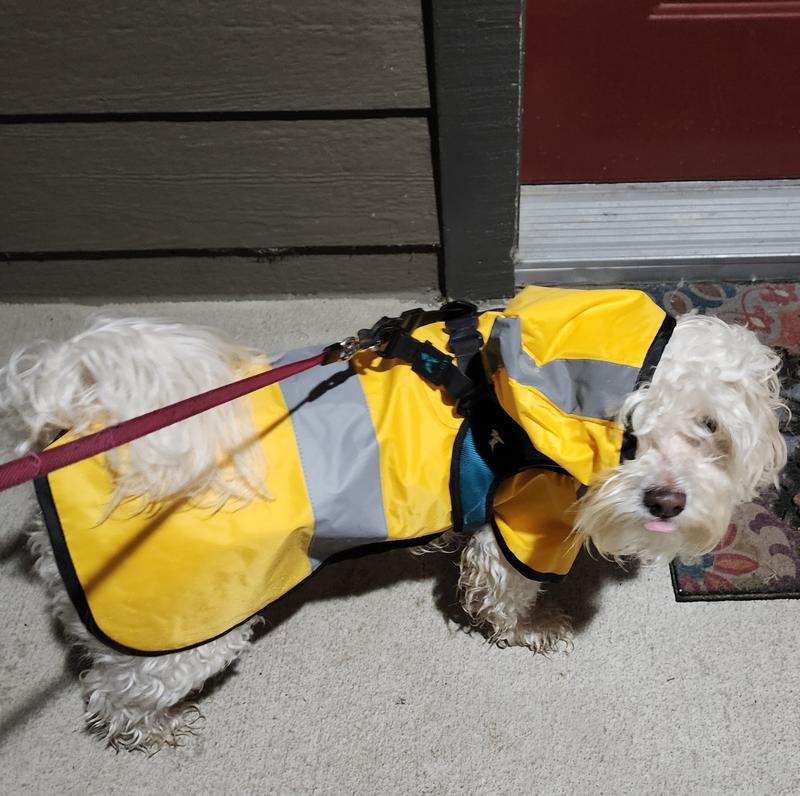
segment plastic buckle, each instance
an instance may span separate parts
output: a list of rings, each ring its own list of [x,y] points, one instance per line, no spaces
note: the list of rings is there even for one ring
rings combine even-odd
[[[404,331],[410,333],[416,330],[420,324],[426,312],[424,309],[418,307],[404,312],[399,317],[399,326]]]
[[[368,329],[363,329],[359,330],[358,335],[359,344],[362,349],[366,349],[377,350],[396,332],[404,329],[404,316],[409,313],[405,313],[399,318],[384,316],[371,327]]]
[[[478,307],[474,303],[464,300],[453,300],[442,305],[440,310],[447,318],[454,318],[474,314],[478,312]]]

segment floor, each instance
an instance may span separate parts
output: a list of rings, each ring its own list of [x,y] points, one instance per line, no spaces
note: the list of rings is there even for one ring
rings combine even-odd
[[[0,551],[0,791],[11,794],[251,794],[796,794],[800,777],[799,739],[798,604],[792,600],[675,604],[666,567],[628,572],[587,558],[548,596],[571,610],[577,625],[574,653],[547,659],[522,650],[498,650],[466,631],[454,601],[456,567],[447,556],[415,558],[401,550],[328,568],[267,613],[268,627],[248,657],[200,700],[207,727],[184,747],[151,756],[108,751],[82,730],[73,662],[66,662],[38,584],[29,578],[19,535],[26,494],[21,488],[0,496],[3,521]],[[389,299],[132,305],[111,308],[114,314],[159,315],[217,325],[270,350],[337,337],[408,305]],[[92,308],[67,305],[0,305],[0,361],[18,344],[43,335],[61,336],[76,329]]]

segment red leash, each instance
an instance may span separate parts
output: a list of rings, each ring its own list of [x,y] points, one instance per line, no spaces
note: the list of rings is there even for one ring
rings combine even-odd
[[[0,465],[0,491],[43,476],[53,471],[92,457],[277,382],[318,365],[350,359],[356,352],[365,349],[378,350],[390,340],[402,335],[406,337],[419,326],[476,311],[476,307],[468,302],[454,301],[443,305],[439,310],[428,311],[418,308],[405,311],[398,317],[383,317],[369,329],[360,329],[357,335],[329,345],[316,355],[194,396],[109,427],[60,446],[37,453],[32,453]],[[398,357],[417,368],[408,357],[409,351],[382,352],[380,356]],[[431,374],[426,372],[425,377],[430,380]],[[417,343],[412,353],[420,347]]]
[[[94,456],[142,437],[153,432],[236,399],[330,360],[328,349],[314,356],[282,366],[191,397],[109,427],[60,446],[37,453],[32,453],[0,465],[0,491],[45,475],[53,471]]]

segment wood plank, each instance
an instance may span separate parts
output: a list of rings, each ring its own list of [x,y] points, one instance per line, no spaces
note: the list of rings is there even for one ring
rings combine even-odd
[[[8,262],[0,263],[0,301],[63,301],[102,302],[120,300],[212,299],[252,298],[293,294],[334,294],[375,293],[419,297],[438,288],[436,253],[289,256],[270,261],[253,257],[190,257]]]
[[[521,44],[522,0],[488,0],[466,3],[461,0],[438,0],[431,4],[435,76],[445,290],[450,297],[495,298],[514,294],[513,257],[517,234]]]
[[[15,0],[0,0],[0,99],[3,114],[222,111],[255,111],[427,107],[429,103],[420,4],[414,0],[338,0],[333,4],[309,0],[249,0],[196,2],[153,0],[115,0],[103,3],[66,3],[61,0],[22,3]]]
[[[176,123],[162,122],[0,125],[0,153],[3,190],[0,196],[0,252],[168,249],[267,248],[325,245],[433,244],[439,239],[427,120],[423,119],[379,119],[366,120]]]

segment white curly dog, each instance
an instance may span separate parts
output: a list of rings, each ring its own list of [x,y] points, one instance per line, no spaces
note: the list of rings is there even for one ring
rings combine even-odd
[[[710,551],[722,538],[736,504],[752,499],[761,488],[775,481],[787,455],[779,429],[779,358],[748,330],[708,317],[691,315],[680,318],[652,381],[628,396],[619,410],[620,422],[629,422],[638,440],[637,457],[601,474],[579,501],[575,529],[579,542],[591,543],[602,556],[660,562]],[[41,342],[17,352],[0,374],[0,407],[4,458],[39,449],[61,430],[85,430],[99,423],[117,422],[233,380],[249,370],[259,355],[205,329],[148,320],[98,320],[67,343]],[[248,649],[255,619],[200,647],[152,657],[127,655],[108,648],[87,632],[62,583],[47,534],[40,519],[29,535],[38,573],[47,587],[53,612],[90,664],[81,677],[88,726],[115,747],[155,749],[189,731],[192,715],[186,699]],[[236,450],[247,423],[238,402],[205,413],[135,443],[118,475],[117,496],[145,495],[154,502],[178,495],[198,495],[213,489],[218,495],[253,498],[246,482],[220,477],[213,466],[219,450]],[[527,579],[506,562],[491,531],[484,528],[462,540],[460,596],[465,612],[496,642],[548,653],[570,638],[569,619],[560,615],[536,616],[535,603],[542,584]],[[243,475],[260,467],[258,453],[246,450],[236,454],[235,466]],[[450,540],[443,536],[438,546],[446,549]]]

